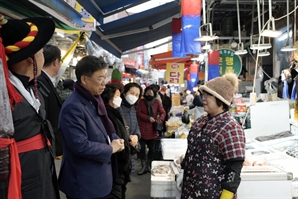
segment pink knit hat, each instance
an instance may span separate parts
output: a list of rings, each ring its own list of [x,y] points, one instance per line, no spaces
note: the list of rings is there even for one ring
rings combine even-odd
[[[209,93],[217,98],[221,101],[229,106],[231,105],[232,99],[235,92],[237,91],[238,87],[238,79],[236,74],[232,73],[227,73],[221,77],[218,77],[213,79],[209,81],[204,85],[200,86],[199,89],[201,91],[205,91]]]

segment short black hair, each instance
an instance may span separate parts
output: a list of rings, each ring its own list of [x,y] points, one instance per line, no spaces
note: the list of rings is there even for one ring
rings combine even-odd
[[[139,88],[140,92],[138,100],[139,99],[140,99],[142,95],[143,90],[141,86],[139,84],[132,82],[130,83],[129,83],[124,86],[124,90],[121,96],[123,98],[124,98],[124,94],[126,94],[130,89],[130,88],[134,87]]]
[[[153,88],[152,89],[156,92],[158,92],[160,90],[160,86],[156,84],[152,84],[147,87]]]
[[[52,62],[58,58],[59,61],[61,61],[61,52],[59,48],[53,45],[47,44],[49,45],[44,46],[43,50],[44,58],[44,67],[48,67]]]
[[[108,104],[111,99],[113,99],[113,95],[114,96],[117,89],[120,89],[116,87],[118,86],[111,84],[107,84],[105,87],[104,91],[102,92],[101,96],[105,104]]]
[[[222,101],[215,97],[216,101],[216,103],[218,107],[223,106],[224,111],[229,111],[230,108],[231,107],[226,104],[222,102]]]
[[[88,55],[83,58],[77,63],[75,72],[77,80],[80,84],[81,78],[81,76],[84,75],[91,77],[93,74],[95,72],[99,70],[107,69],[108,65],[102,58],[99,58],[94,56]]]
[[[154,94],[154,98],[155,97],[157,96],[157,91],[155,90],[153,86],[149,86],[145,88],[144,95],[148,90],[152,90]]]

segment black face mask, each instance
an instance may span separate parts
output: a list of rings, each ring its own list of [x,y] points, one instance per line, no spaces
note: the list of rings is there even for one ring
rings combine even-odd
[[[154,96],[146,95],[143,97],[148,101],[152,101],[154,98]]]

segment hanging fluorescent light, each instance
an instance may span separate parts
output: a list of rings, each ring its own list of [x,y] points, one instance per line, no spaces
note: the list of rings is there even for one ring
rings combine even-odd
[[[218,39],[218,36],[211,36],[205,35],[207,36],[202,36],[194,39],[194,41],[212,41]]]
[[[259,52],[258,56],[260,57],[269,56],[270,54],[270,52],[265,51],[263,52]]]
[[[273,46],[269,43],[265,44],[267,43],[263,44],[252,44],[250,47],[250,49],[255,50],[259,50],[268,49],[272,47]]]
[[[275,38],[281,35],[283,33],[281,31],[271,30],[267,29],[261,32],[261,36],[267,37],[271,37]]]
[[[282,52],[286,52],[295,51],[297,48],[294,46],[288,46],[281,48],[281,50]]]
[[[297,48],[295,46],[291,46],[292,40],[290,37],[292,36],[292,30],[290,33],[289,26],[289,14],[287,14],[287,41],[289,41],[289,46],[286,46],[281,49],[282,52],[286,52],[295,51]],[[289,0],[287,0],[287,13],[289,13]]]
[[[272,0],[268,0],[269,10],[268,8],[269,12],[269,20],[267,25],[267,29],[263,30],[260,34],[262,35],[260,36],[268,37],[272,37],[274,38],[279,36],[283,33],[280,31],[276,31],[275,28],[275,21],[273,16],[272,15]],[[270,29],[270,21],[272,24],[272,29]]]
[[[238,44],[238,50],[234,53],[237,55],[242,55],[247,54],[247,50],[244,50],[243,43],[242,42]]]
[[[209,30],[210,34],[211,35],[205,35],[195,38],[194,41],[211,41],[215,40],[219,38],[218,36],[213,35],[212,26],[212,24],[210,23],[206,23],[208,24],[202,24],[204,25],[200,26],[200,32],[199,30],[200,34],[201,34],[203,30],[202,31],[203,27],[207,26],[207,30]]]
[[[212,26],[212,24],[210,23],[206,23],[206,21],[205,0],[202,1],[203,15],[203,24],[199,29],[199,33],[200,37],[194,39],[194,41],[211,41],[215,40],[219,38],[218,36],[213,35]],[[210,33],[210,35],[207,34],[207,35],[202,36],[202,31],[204,26],[206,26],[207,31],[211,32]]]

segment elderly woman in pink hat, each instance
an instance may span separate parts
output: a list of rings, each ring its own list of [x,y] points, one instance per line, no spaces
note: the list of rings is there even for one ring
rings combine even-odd
[[[240,175],[245,156],[245,137],[243,128],[239,124],[232,116],[229,110],[233,96],[238,86],[238,80],[236,74],[228,74],[211,80],[199,88],[202,93],[202,98],[205,114],[196,119],[191,128],[188,137],[188,148],[182,166],[184,172],[181,199],[235,199],[237,190],[241,180]]]

